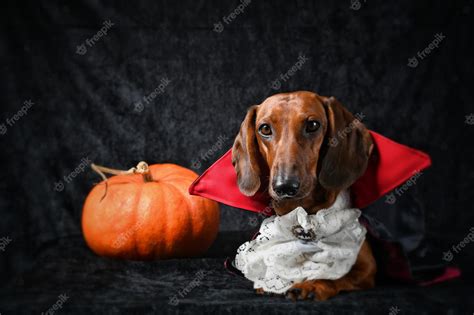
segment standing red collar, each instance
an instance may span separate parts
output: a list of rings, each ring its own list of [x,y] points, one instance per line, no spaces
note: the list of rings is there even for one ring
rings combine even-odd
[[[374,149],[366,171],[351,187],[353,206],[360,208],[364,208],[375,201],[407,180],[416,173],[430,166],[432,162],[428,154],[395,142],[373,131],[369,131],[373,139]],[[267,193],[260,191],[251,197],[243,195],[238,188],[236,174],[231,161],[231,150],[229,150],[200,176],[193,183],[189,188],[190,194],[202,196],[234,207],[259,212],[266,208],[269,204],[270,198]]]

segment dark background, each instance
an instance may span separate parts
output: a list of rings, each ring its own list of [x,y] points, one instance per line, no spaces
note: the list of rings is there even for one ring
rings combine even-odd
[[[426,235],[441,250],[457,244],[468,235],[474,221],[472,194],[474,190],[473,147],[474,126],[466,123],[466,115],[473,113],[473,1],[403,1],[399,2],[361,1],[359,7],[349,1],[252,1],[229,25],[222,21],[241,3],[236,1],[194,1],[117,1],[113,5],[89,0],[76,5],[65,1],[35,2],[3,2],[1,10],[0,65],[1,73],[0,96],[0,124],[6,124],[6,134],[0,135],[1,153],[0,236],[13,239],[0,254],[2,284],[32,267],[42,251],[65,240],[76,240],[74,244],[83,247],[80,224],[82,204],[89,190],[99,179],[90,169],[80,172],[68,183],[63,180],[86,159],[115,168],[128,169],[143,159],[151,163],[172,162],[202,172],[231,146],[247,108],[280,91],[307,90],[337,97],[350,111],[365,113],[364,122],[369,128],[397,141],[429,153],[434,163],[400,199],[413,198],[426,214]],[[222,206],[220,235],[233,233],[243,240],[257,227],[252,213]],[[438,32],[447,37],[415,68],[407,67],[407,60],[430,44]],[[107,19],[114,23],[110,30],[82,55],[76,53],[76,47],[95,34]],[[271,84],[296,63],[301,54],[309,60],[276,90]],[[452,261],[469,264],[474,247],[470,242]],[[403,210],[400,202],[390,206],[382,201],[376,207],[390,217]],[[34,104],[12,127],[7,124],[28,99]],[[153,92],[164,78],[171,80],[161,93],[148,103],[143,98]],[[214,23],[223,22],[223,32],[214,31]],[[59,181],[64,182],[63,190],[54,189]],[[141,101],[143,110],[135,110]]]

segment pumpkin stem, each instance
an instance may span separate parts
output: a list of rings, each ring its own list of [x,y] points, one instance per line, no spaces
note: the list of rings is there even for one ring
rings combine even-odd
[[[114,169],[98,165],[91,163],[91,167],[95,172],[99,174],[105,183],[106,187],[104,194],[101,199],[101,202],[105,197],[108,190],[108,183],[106,175],[104,173],[115,175],[138,174],[142,174],[144,182],[149,182],[153,181],[148,164],[144,161],[140,161],[136,167],[131,168],[128,170],[122,170]]]
[[[145,182],[152,182],[153,180],[149,169],[149,165],[146,162],[142,161],[137,164],[136,168],[133,168],[128,171],[133,170],[133,173],[137,173],[142,174],[143,178]]]

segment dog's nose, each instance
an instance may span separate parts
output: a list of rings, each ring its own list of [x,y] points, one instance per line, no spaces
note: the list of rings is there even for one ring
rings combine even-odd
[[[297,193],[300,185],[298,179],[296,178],[288,178],[286,179],[278,178],[274,184],[273,189],[278,196],[281,197],[285,197],[289,198],[294,197]]]

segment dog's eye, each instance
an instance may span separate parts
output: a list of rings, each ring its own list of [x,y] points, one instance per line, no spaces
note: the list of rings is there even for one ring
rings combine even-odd
[[[267,124],[262,124],[259,128],[259,133],[262,135],[267,137],[271,135],[272,133],[271,127]]]
[[[307,121],[306,126],[306,132],[310,133],[318,130],[320,126],[320,123],[317,121]]]

